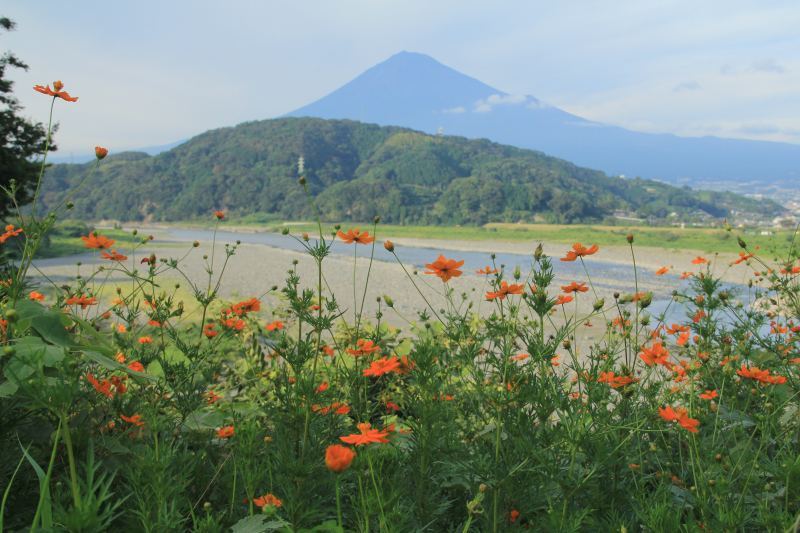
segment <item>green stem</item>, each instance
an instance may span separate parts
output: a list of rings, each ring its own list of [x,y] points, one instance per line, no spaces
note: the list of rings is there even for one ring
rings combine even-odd
[[[66,413],[62,413],[61,418],[61,425],[63,428],[63,435],[64,443],[67,449],[70,477],[71,489],[73,498],[73,502],[76,508],[81,507],[81,498],[79,489],[76,462],[74,456],[74,451]]]
[[[340,530],[344,531],[343,527],[342,512],[341,508],[340,491],[340,477],[338,474],[336,477],[335,492],[336,490],[336,501],[337,513],[338,525]]]
[[[379,506],[382,529],[385,528],[386,522],[385,516],[384,509],[380,492],[377,484],[371,459],[371,454],[367,453],[367,457],[370,474],[373,486]]]
[[[39,499],[30,531],[34,532],[40,519],[41,512],[45,497],[45,490],[49,491],[49,485],[55,461],[57,448],[60,437],[62,423],[59,419],[59,424],[54,438],[54,442],[46,475],[41,487]],[[2,531],[2,527],[0,527],[0,531]]]

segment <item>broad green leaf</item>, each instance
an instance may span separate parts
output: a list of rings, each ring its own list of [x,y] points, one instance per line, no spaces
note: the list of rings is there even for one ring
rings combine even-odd
[[[21,442],[20,444],[23,454],[34,470],[39,480],[40,484],[41,513],[40,515],[42,529],[49,530],[52,526],[52,506],[48,480],[45,472],[29,454],[26,448],[23,448]]]
[[[269,520],[270,517],[266,515],[255,515],[241,519],[231,527],[231,533],[262,533],[274,531],[287,527],[288,523],[280,519],[275,519]]]
[[[41,338],[33,336],[28,336],[18,339],[15,345],[16,351],[16,356],[21,358],[32,365],[38,362],[50,367],[56,366],[65,358],[65,352],[63,347],[51,345],[44,342]]]
[[[67,332],[66,328],[69,322],[67,317],[60,313],[47,311],[31,319],[31,327],[43,338],[50,343],[65,347],[71,346],[73,342],[72,336]]]
[[[213,429],[222,426],[226,417],[221,411],[215,410],[197,410],[188,415],[184,423],[184,428],[191,431],[204,431]]]
[[[13,381],[7,380],[0,384],[0,398],[9,397],[13,395],[18,389],[18,385]]]

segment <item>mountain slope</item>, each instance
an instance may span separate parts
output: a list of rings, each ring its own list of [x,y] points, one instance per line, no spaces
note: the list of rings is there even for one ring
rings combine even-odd
[[[679,137],[674,135],[642,133],[589,121],[545,104],[530,96],[512,96],[460,73],[423,54],[401,52],[366,71],[350,82],[326,96],[287,115],[356,120],[384,125],[396,125],[433,133],[437,131],[474,138],[487,138],[497,142],[537,150],[615,175],[638,176],[674,181],[694,179],[776,182],[791,183],[800,178],[800,145],[709,137]]]
[[[617,179],[537,152],[489,142],[448,136],[433,136],[406,129],[335,120],[287,118],[247,123],[204,133],[167,152],[154,156],[136,152],[108,156],[96,174],[91,172],[93,165],[55,165],[45,174],[42,207],[53,206],[84,179],[88,180],[74,199],[75,213],[88,219],[171,220],[204,217],[213,209],[225,208],[233,214],[268,213],[287,219],[309,218],[313,213],[297,180],[296,160],[303,155],[310,189],[324,219],[366,221],[379,214],[385,221],[398,223],[451,224],[542,220],[565,222],[602,220],[618,210],[644,217],[664,218],[674,212],[686,218],[741,216],[748,212],[766,218],[782,211],[773,202],[758,202],[727,193],[699,192],[650,181]]]

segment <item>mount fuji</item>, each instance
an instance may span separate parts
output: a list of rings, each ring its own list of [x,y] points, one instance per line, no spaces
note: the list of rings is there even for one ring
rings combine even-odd
[[[800,178],[800,145],[785,143],[710,137],[683,137],[671,134],[644,133],[588,120],[549,105],[532,96],[511,95],[444,65],[424,54],[401,52],[367,70],[348,83],[316,101],[291,112],[287,116],[354,120],[382,125],[402,126],[426,132],[489,139],[497,142],[536,150],[614,175],[638,176],[676,183],[694,183],[698,181],[762,185],[794,185]]]

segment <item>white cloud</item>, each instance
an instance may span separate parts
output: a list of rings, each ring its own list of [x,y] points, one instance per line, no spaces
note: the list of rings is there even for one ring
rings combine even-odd
[[[514,106],[523,105],[528,108],[535,109],[547,107],[548,106],[530,95],[494,94],[493,94],[486,98],[478,101],[474,103],[474,112],[482,113],[491,112],[496,106]]]
[[[774,73],[781,74],[785,72],[785,68],[783,66],[773,59],[763,59],[755,61],[751,64],[751,69],[757,72]]]
[[[698,82],[694,80],[685,81],[678,84],[673,87],[673,92],[678,92],[693,91],[700,90],[701,86]]]
[[[461,114],[466,112],[466,108],[462,106],[456,106],[458,107],[449,108],[442,110],[442,113],[449,114]]]

